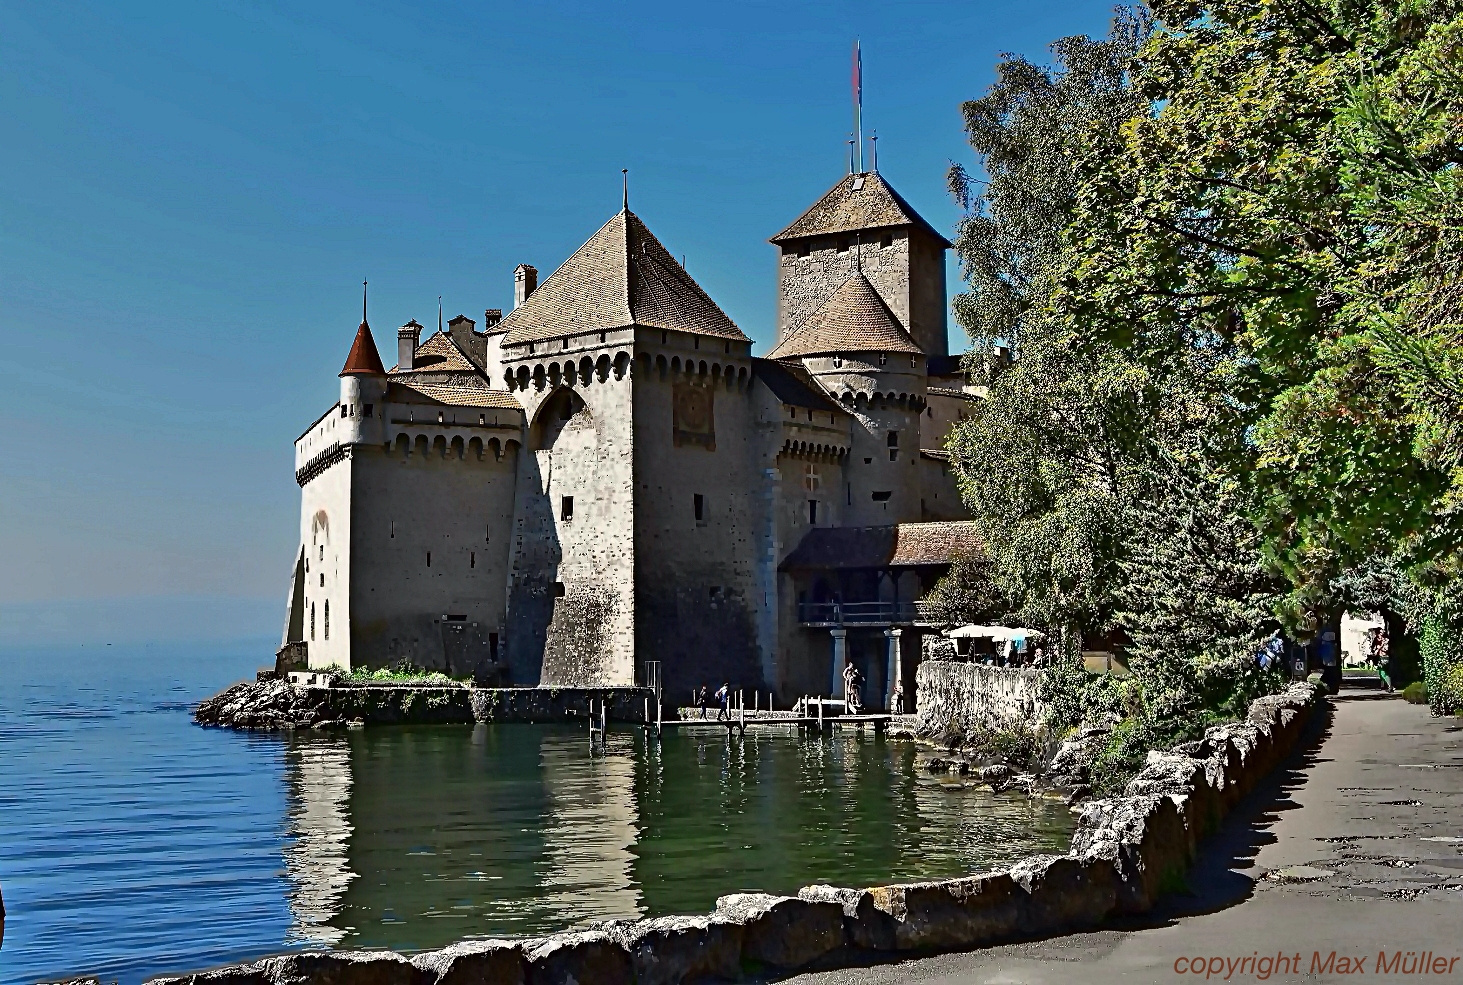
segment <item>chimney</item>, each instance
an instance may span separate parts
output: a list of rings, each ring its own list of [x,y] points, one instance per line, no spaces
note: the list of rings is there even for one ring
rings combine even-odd
[[[537,287],[537,278],[538,272],[535,267],[525,264],[521,264],[514,270],[515,298],[514,309],[522,306]]]
[[[413,319],[398,329],[398,370],[410,370],[414,368],[414,353],[419,346],[422,326]]]
[[[485,323],[485,331],[493,329],[501,322],[503,317],[501,309],[486,309],[484,313]]]

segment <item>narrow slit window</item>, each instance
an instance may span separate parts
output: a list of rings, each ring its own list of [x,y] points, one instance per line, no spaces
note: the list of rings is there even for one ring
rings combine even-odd
[[[475,569],[475,552],[470,552],[470,569]]]
[[[698,521],[703,521],[705,518],[705,503],[703,494],[694,494],[693,502],[694,518]]]
[[[561,521],[572,521],[574,514],[574,498],[571,496],[563,496],[561,499]]]
[[[328,600],[324,602],[323,621],[323,638],[328,641],[330,637],[330,609]]]
[[[313,642],[316,636],[316,608],[313,602],[310,607],[310,638]]]
[[[818,520],[818,500],[808,500],[808,516],[810,525],[816,525]]]
[[[425,557],[426,565],[427,569],[431,567],[431,551],[427,551]]]

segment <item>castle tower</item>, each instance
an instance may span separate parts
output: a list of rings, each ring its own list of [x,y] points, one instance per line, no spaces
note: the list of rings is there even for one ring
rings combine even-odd
[[[926,356],[864,272],[854,272],[833,290],[829,297],[767,355],[770,360],[799,360],[819,385],[855,417],[845,477],[843,523],[852,526],[879,526],[921,520],[920,422],[927,398]]]
[[[948,356],[945,252],[952,244],[929,224],[875,171],[845,176],[792,224],[769,240],[780,249],[778,280],[778,337],[779,343],[826,302],[857,264],[924,354],[930,357]]]
[[[368,324],[364,316],[339,376],[341,383],[340,407],[344,430],[340,438],[341,444],[372,443],[381,441],[383,432],[379,422],[380,414],[387,388],[388,378]]]
[[[624,686],[643,678],[642,661],[661,661],[666,687],[676,694],[719,673],[753,685],[761,674],[754,630],[754,567],[742,544],[756,487],[746,443],[750,425],[750,342],[635,215],[625,207],[502,319],[501,375],[528,415],[527,445],[520,462],[509,597],[509,653],[513,683],[564,686]]]

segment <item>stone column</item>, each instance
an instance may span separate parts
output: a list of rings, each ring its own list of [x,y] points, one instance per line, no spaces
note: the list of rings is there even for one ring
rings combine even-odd
[[[885,635],[887,639],[887,660],[886,691],[884,703],[885,708],[893,712],[897,711],[893,705],[894,692],[897,684],[902,678],[901,642],[902,634],[902,629],[894,628],[885,629]]]
[[[843,680],[843,671],[846,660],[846,629],[840,628],[830,629],[832,640],[832,655],[831,697],[838,698],[842,696]]]

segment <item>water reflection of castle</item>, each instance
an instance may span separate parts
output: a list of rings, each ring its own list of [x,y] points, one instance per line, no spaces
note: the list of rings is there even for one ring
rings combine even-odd
[[[870,885],[899,874],[906,879],[947,876],[1066,846],[1072,821],[1062,804],[939,789],[913,768],[913,748],[855,735],[803,741],[795,736],[672,736],[648,746],[640,732],[611,732],[609,755],[590,755],[587,735],[565,726],[393,727],[291,739],[286,758],[290,842],[284,852],[293,921],[289,942],[328,946],[418,948],[440,946],[465,937],[531,935],[607,919],[708,910],[721,893],[745,890],[788,892],[825,878]]]
[[[350,935],[353,947],[410,941],[427,947],[481,932],[486,925],[507,934],[643,914],[644,910],[633,870],[633,848],[639,836],[635,791],[636,756],[589,757],[585,738],[576,732],[479,726],[468,743],[461,730],[385,730],[370,737],[311,737],[293,741],[287,757],[290,844],[284,850],[292,916],[291,942],[334,946]]]

